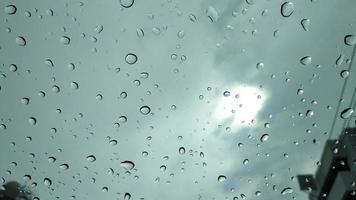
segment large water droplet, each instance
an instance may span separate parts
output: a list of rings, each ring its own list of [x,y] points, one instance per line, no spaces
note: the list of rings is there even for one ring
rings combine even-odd
[[[312,62],[312,57],[308,56],[306,56],[302,58],[301,57],[300,62],[301,64],[306,65],[306,66],[311,64]]]
[[[347,45],[352,46],[356,44],[356,36],[354,35],[346,35],[344,38],[344,43]]]
[[[150,107],[146,106],[142,106],[140,109],[140,112],[144,115],[145,115],[149,114],[151,110]]]
[[[343,78],[347,78],[349,75],[350,74],[348,70],[342,70],[340,74],[341,77]]]
[[[281,13],[283,17],[289,17],[293,14],[294,10],[294,4],[291,2],[284,2],[281,6]]]
[[[289,187],[287,187],[285,188],[281,191],[282,196],[283,195],[284,195],[293,193],[293,189]]]
[[[5,7],[4,10],[5,13],[11,15],[16,13],[17,9],[15,5],[9,5]]]
[[[340,115],[342,119],[346,119],[351,117],[353,115],[354,111],[352,108],[348,108],[344,110],[343,110]]]
[[[17,70],[17,66],[14,64],[10,64],[9,66],[9,70],[12,72],[16,72]]]
[[[15,42],[20,46],[25,46],[26,44],[27,43],[25,38],[21,36],[19,36],[15,38]]]
[[[120,2],[121,6],[125,8],[129,8],[134,4],[134,0],[120,0]]]
[[[120,165],[122,167],[127,170],[132,170],[135,166],[135,164],[131,161],[126,160],[126,161],[121,162]]]
[[[261,70],[264,68],[264,63],[260,62],[256,64],[256,69]]]
[[[132,53],[128,53],[125,58],[126,63],[129,64],[135,64],[137,61],[137,56],[136,55]]]

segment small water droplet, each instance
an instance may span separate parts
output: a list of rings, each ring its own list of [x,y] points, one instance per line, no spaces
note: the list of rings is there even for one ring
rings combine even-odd
[[[184,39],[185,34],[186,33],[182,30],[180,30],[177,34],[178,38],[182,39],[183,37]]]
[[[24,97],[21,99],[21,103],[24,105],[28,105],[30,100],[29,99],[29,98]]]
[[[69,169],[69,165],[65,163],[63,164],[62,164],[58,167],[63,170],[68,170]]]
[[[284,2],[281,6],[281,13],[283,17],[289,17],[293,14],[295,7],[294,9],[294,4],[291,2]]]
[[[125,8],[129,8],[134,4],[134,0],[120,0],[120,2],[121,6]]]
[[[352,46],[356,44],[356,36],[354,35],[346,35],[344,38],[344,43],[347,45]]]
[[[206,14],[211,21],[212,22],[216,22],[218,19],[219,15],[217,11],[214,7],[210,6],[209,6],[206,11]]]
[[[96,26],[94,30],[97,34],[101,33],[102,32],[104,27],[102,27],[104,26],[100,24]]]
[[[66,36],[62,36],[60,39],[60,42],[65,45],[69,45],[70,43],[70,38]]]
[[[53,163],[57,160],[56,159],[55,157],[48,157],[48,159],[47,159],[49,163]]]
[[[127,97],[127,93],[125,92],[121,92],[120,95],[121,98],[124,99]]]
[[[303,89],[298,89],[297,91],[297,95],[303,95],[304,91]]]
[[[310,19],[302,19],[301,22],[302,27],[305,31],[309,31],[310,23]]]
[[[126,123],[127,121],[127,117],[125,116],[120,116],[118,119],[119,122],[122,123]]]
[[[136,55],[132,53],[128,53],[125,58],[126,63],[132,65],[130,64],[135,64],[137,61],[137,56]]]
[[[53,184],[52,183],[51,179],[47,178],[44,178],[43,182],[45,186],[49,187]]]
[[[14,72],[16,72],[18,68],[17,67],[15,64],[10,64],[9,67],[9,71]]]
[[[21,36],[19,36],[15,38],[16,45],[17,44],[20,46],[25,46],[26,44],[27,43],[25,38]]]
[[[12,15],[16,13],[17,9],[15,5],[9,5],[4,8],[4,12],[9,15]]]
[[[126,160],[126,161],[121,162],[120,165],[122,167],[126,170],[132,170],[135,166],[134,162]]]
[[[137,30],[136,28],[136,33],[139,38],[143,38],[145,34],[144,33],[143,29],[142,28],[138,28]]]
[[[269,134],[263,134],[260,139],[261,142],[266,142],[269,138]]]
[[[116,140],[110,140],[109,143],[112,147],[113,146],[117,145],[118,141]]]
[[[248,159],[244,159],[243,162],[244,165],[246,165],[250,162],[249,161]]]
[[[60,91],[60,90],[59,86],[55,85],[52,86],[52,91],[55,93],[59,93]]]
[[[342,111],[340,116],[341,116],[342,119],[346,119],[351,117],[353,115],[354,111],[352,108],[348,108]]]
[[[227,179],[225,175],[220,175],[219,177],[218,175],[218,180],[217,178],[218,182],[223,182],[227,180],[225,179]]]
[[[307,110],[306,115],[308,117],[312,117],[314,114],[315,113],[311,110]]]
[[[255,194],[257,196],[259,196],[263,193],[260,191],[256,191]]]
[[[73,81],[73,82],[70,83],[70,87],[75,90],[79,89],[79,84],[78,83]]]
[[[185,155],[185,148],[184,147],[180,147],[179,150],[179,154],[183,155],[184,153]]]
[[[224,97],[226,97],[230,96],[230,92],[228,91],[224,91],[223,94]]]
[[[30,117],[28,120],[29,124],[32,125],[36,125],[37,121],[38,120],[34,117]]]
[[[124,196],[124,200],[130,200],[131,198],[131,194],[129,193],[125,193]]]
[[[260,62],[256,64],[256,69],[261,70],[264,68],[264,63]]]
[[[54,64],[52,60],[50,59],[46,59],[44,62],[47,66],[52,67],[54,67]]]
[[[306,56],[300,59],[300,63],[306,66],[312,64],[312,57],[308,56]]]
[[[140,109],[140,112],[144,115],[145,115],[149,114],[151,110],[150,107],[146,106],[142,106]]]
[[[90,155],[86,157],[86,160],[89,162],[95,162],[96,161],[96,157],[94,155]]]

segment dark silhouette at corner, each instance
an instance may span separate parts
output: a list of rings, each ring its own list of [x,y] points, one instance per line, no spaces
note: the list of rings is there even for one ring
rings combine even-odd
[[[30,200],[31,198],[31,193],[28,189],[27,191],[25,186],[23,186],[17,182],[13,181],[9,182],[8,182],[3,185],[2,186],[0,190],[0,200]]]

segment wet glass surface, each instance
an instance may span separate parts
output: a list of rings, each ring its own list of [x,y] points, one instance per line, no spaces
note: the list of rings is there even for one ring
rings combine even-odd
[[[0,184],[16,181],[32,193],[33,199],[142,199],[151,200],[174,199],[265,199],[308,199],[308,193],[300,191],[296,175],[314,173],[318,167],[325,141],[338,136],[343,127],[355,127],[356,82],[354,57],[356,40],[356,0],[296,0],[292,1],[268,0],[106,0],[61,1],[49,0],[15,1],[5,0],[0,2]]]

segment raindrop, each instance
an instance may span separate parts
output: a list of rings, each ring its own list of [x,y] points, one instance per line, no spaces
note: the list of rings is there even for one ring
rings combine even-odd
[[[218,176],[218,180],[217,178],[218,182],[222,182],[226,181],[227,178],[225,177],[227,176],[222,175]]]
[[[140,77],[143,79],[147,79],[149,77],[149,73],[145,72],[141,72],[143,73],[140,73]]]
[[[307,110],[306,115],[308,117],[312,117],[314,114],[315,113],[311,110]]]
[[[47,66],[52,67],[54,67],[54,64],[52,60],[50,59],[46,59],[44,62]]]
[[[136,28],[136,33],[139,38],[143,38],[144,36],[144,32],[142,28],[138,28],[137,30]]]
[[[293,189],[289,187],[287,187],[285,188],[281,191],[282,196],[283,195],[284,195],[293,193]]]
[[[346,119],[351,117],[353,115],[354,111],[352,108],[348,108],[342,111],[340,116],[341,116],[342,119]]]
[[[126,123],[127,121],[127,117],[125,116],[120,116],[118,119],[119,122],[122,123]]]
[[[342,54],[340,54],[335,63],[338,67],[339,66],[343,63],[345,56]]]
[[[217,10],[213,7],[211,6],[210,5],[206,11],[206,14],[211,21],[212,22],[218,21],[217,20],[219,16],[218,15],[218,14]]]
[[[261,70],[264,68],[264,63],[260,62],[256,64],[256,69]]]
[[[356,44],[356,36],[352,35],[346,35],[344,38],[344,43],[347,45],[352,46]]]
[[[341,77],[343,78],[347,78],[349,75],[350,74],[348,70],[342,70],[340,74]]]
[[[17,67],[15,64],[10,64],[9,66],[9,70],[12,72],[16,72],[18,68]]]
[[[163,165],[161,167],[160,165],[160,169],[162,172],[166,171],[166,167],[167,166]]]
[[[263,134],[260,139],[261,142],[266,142],[269,138],[269,134]]]
[[[24,37],[20,36],[19,36],[15,38],[15,42],[20,46],[25,46],[27,42],[26,41]]]
[[[304,91],[303,89],[298,89],[297,91],[297,95],[303,95]]]
[[[248,159],[244,159],[243,164],[246,165],[250,162],[249,161]]]
[[[312,62],[312,57],[308,56],[306,56],[302,58],[301,57],[300,62],[301,64],[306,65],[306,66],[311,64]]]
[[[134,4],[134,0],[120,0],[120,2],[121,6],[125,8],[129,8]]]
[[[49,187],[53,184],[52,183],[51,179],[47,178],[44,178],[43,182],[45,186],[46,185],[48,187]]]
[[[124,99],[127,97],[127,93],[125,92],[121,92],[120,95],[121,98]]]
[[[149,114],[151,110],[150,107],[146,106],[142,106],[140,109],[140,112],[144,115],[145,115]]]
[[[260,196],[262,194],[261,191],[256,191],[255,194],[256,196]]]
[[[310,19],[302,19],[301,22],[302,27],[305,31],[309,31],[310,23]]]
[[[30,99],[25,97],[21,99],[21,103],[24,105],[28,105],[30,100],[28,100]]]
[[[47,159],[49,163],[53,163],[57,160],[56,159],[55,157],[48,157],[48,159]]]
[[[86,157],[86,160],[89,162],[95,162],[96,161],[96,157],[94,155],[90,155]]]
[[[37,121],[38,120],[34,117],[30,117],[28,120],[29,124],[32,125],[36,125]]]
[[[65,45],[69,45],[70,43],[70,38],[66,36],[62,36],[60,39],[60,42]]]
[[[230,92],[228,91],[224,91],[223,94],[224,97],[226,97],[230,96]]]
[[[97,25],[94,30],[95,32],[99,34],[100,33],[102,32],[104,27],[102,26],[104,25],[99,24],[101,25]]]
[[[64,163],[65,164],[62,164],[58,167],[63,170],[68,170],[69,169],[69,165]]]
[[[137,61],[137,56],[136,55],[132,53],[128,53],[125,58],[126,63],[129,64],[135,64]]]
[[[293,14],[294,10],[294,4],[291,2],[284,2],[281,6],[281,13],[283,17],[289,17]]]
[[[112,147],[113,146],[117,145],[118,141],[116,140],[110,140],[109,143]]]
[[[250,5],[251,5],[255,4],[255,0],[246,0],[246,3]]]
[[[17,9],[15,5],[9,5],[5,7],[4,10],[6,14],[12,15],[16,13]]]
[[[71,88],[75,90],[76,90],[80,87],[79,86],[77,82],[71,82],[70,85]]]
[[[124,200],[130,200],[131,198],[131,194],[129,193],[125,193],[124,196]]]
[[[120,165],[122,167],[127,170],[132,170],[135,166],[135,164],[131,161],[126,160],[126,161],[121,162]]]
[[[185,35],[185,32],[182,30],[180,30],[177,34],[178,38],[182,39]]]
[[[53,85],[52,87],[52,91],[55,93],[59,93],[60,92],[60,88],[56,85]]]
[[[100,101],[104,98],[103,97],[101,94],[97,94],[96,96],[96,100]]]
[[[179,154],[183,155],[184,153],[185,155],[185,148],[184,147],[180,147],[179,150]]]

